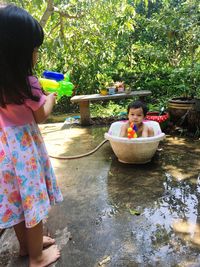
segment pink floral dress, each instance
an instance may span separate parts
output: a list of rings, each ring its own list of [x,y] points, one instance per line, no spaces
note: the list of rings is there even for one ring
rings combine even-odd
[[[55,175],[50,162],[41,133],[32,115],[32,110],[35,110],[45,103],[46,97],[42,93],[35,77],[30,77],[30,83],[33,87],[32,90],[42,98],[37,102],[30,100],[23,105],[17,105],[17,109],[15,111],[16,105],[11,106],[6,110],[0,107],[0,228],[7,228],[15,225],[25,220],[26,227],[29,228],[33,227],[43,219],[47,217],[50,205],[60,202],[63,198],[56,181]],[[26,113],[21,113],[21,118],[19,118],[20,112],[24,112],[26,109]],[[13,108],[15,112],[12,115]]]

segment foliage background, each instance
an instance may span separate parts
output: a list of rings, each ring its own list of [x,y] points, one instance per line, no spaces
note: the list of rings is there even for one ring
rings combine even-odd
[[[41,77],[43,70],[51,70],[65,73],[70,70],[72,81],[75,85],[75,94],[87,94],[99,92],[100,83],[110,79],[116,81],[122,81],[133,90],[147,89],[152,91],[153,96],[151,100],[153,108],[157,109],[166,104],[168,99],[174,96],[195,96],[200,97],[200,5],[198,0],[139,0],[57,0],[15,0],[8,3],[14,3],[28,10],[43,25],[46,37],[40,53],[40,60],[35,70],[36,74]],[[69,98],[63,98],[56,107],[56,111],[67,112],[74,107],[70,103]],[[119,102],[123,106],[126,102]]]

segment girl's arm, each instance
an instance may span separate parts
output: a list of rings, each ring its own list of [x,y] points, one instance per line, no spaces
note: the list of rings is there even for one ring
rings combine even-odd
[[[46,101],[40,108],[35,111],[33,111],[34,116],[35,120],[37,123],[41,123],[47,119],[51,112],[56,101],[56,95],[55,93],[51,93],[46,96]]]

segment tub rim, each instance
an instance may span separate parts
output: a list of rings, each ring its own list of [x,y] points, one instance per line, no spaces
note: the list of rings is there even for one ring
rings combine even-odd
[[[147,124],[149,123],[154,124],[152,125],[156,126],[158,125],[160,130],[159,133],[151,137],[145,137],[133,138],[129,139],[128,137],[120,137],[117,135],[111,135],[109,131],[112,126],[113,125],[119,125],[124,123],[126,121],[119,121],[113,122],[110,126],[109,130],[104,134],[104,138],[107,140],[121,143],[136,144],[143,143],[147,143],[158,142],[164,139],[165,137],[165,133],[161,132],[160,126],[159,123],[151,120],[147,120],[149,121],[145,121],[143,122]]]
[[[165,133],[161,133],[155,136],[149,137],[144,137],[134,138],[130,139],[126,137],[121,137],[110,135],[109,133],[105,133],[104,136],[106,140],[112,141],[116,141],[122,143],[135,144],[144,143],[148,143],[157,142],[163,140],[165,137]]]

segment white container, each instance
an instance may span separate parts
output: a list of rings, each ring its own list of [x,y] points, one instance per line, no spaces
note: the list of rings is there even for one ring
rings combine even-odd
[[[164,139],[165,135],[161,130],[159,123],[158,123],[154,121],[146,121],[143,123],[147,124],[153,128],[155,136],[151,137],[143,138],[144,137],[130,139],[125,137],[119,137],[121,129],[122,124],[124,124],[124,121],[119,121],[111,124],[108,133],[105,133],[105,139],[109,140],[112,148],[119,161],[125,163],[141,164],[145,163],[150,162],[156,151],[158,147],[160,141]]]

